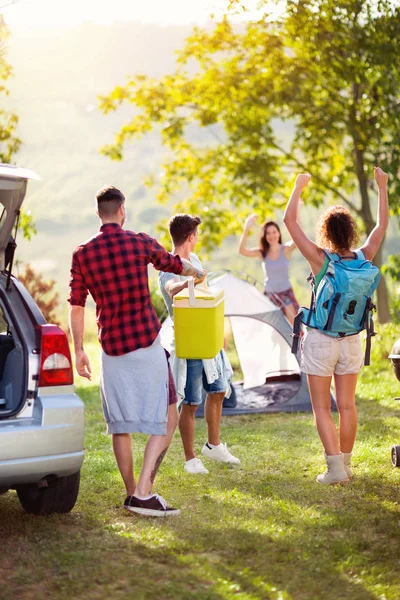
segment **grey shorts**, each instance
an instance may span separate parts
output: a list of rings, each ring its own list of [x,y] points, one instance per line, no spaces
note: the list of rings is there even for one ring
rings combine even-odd
[[[101,352],[101,365],[100,388],[104,416],[107,424],[107,432],[111,434],[132,433],[138,432],[147,434],[166,435],[170,391],[169,380],[169,372],[166,354],[158,336],[153,345],[146,348],[142,348],[120,356],[111,356]]]
[[[305,373],[311,375],[325,376],[355,374],[359,372],[363,365],[363,353],[360,335],[354,335],[342,338],[335,338],[327,335],[315,329],[308,329],[301,341],[301,370]]]

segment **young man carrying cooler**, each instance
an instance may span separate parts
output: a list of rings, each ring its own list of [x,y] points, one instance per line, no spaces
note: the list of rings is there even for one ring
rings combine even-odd
[[[165,352],[161,345],[159,333],[160,324],[151,301],[148,283],[148,266],[151,262],[156,269],[194,276],[202,275],[190,262],[168,253],[156,240],[143,233],[136,233],[123,229],[125,218],[125,197],[119,190],[109,185],[96,193],[97,213],[102,224],[98,233],[75,250],[72,260],[69,300],[70,304],[69,321],[75,349],[77,371],[82,377],[91,378],[90,361],[83,348],[85,304],[89,292],[95,301],[100,344],[102,348],[100,389],[104,415],[107,425],[107,432],[112,435],[113,451],[128,494],[123,505],[128,511],[146,516],[163,517],[178,514],[179,510],[169,507],[160,495],[152,493],[154,479],[172,438],[178,419],[176,391]],[[137,432],[150,434],[145,450],[139,480],[135,481],[133,466],[131,434]]]
[[[206,457],[226,463],[239,464],[240,460],[232,455],[225,444],[220,443],[220,425],[222,413],[222,405],[232,374],[232,370],[225,352],[221,351],[216,357],[210,360],[180,359],[172,356],[173,370],[177,387],[178,395],[183,400],[179,420],[179,428],[183,444],[185,456],[184,470],[190,474],[209,473],[200,459],[196,457],[194,448],[195,414],[198,407],[202,402],[202,389],[206,391],[205,415],[208,431],[208,441],[204,444],[202,452]],[[200,218],[185,214],[177,214],[169,220],[169,230],[173,244],[172,253],[190,261],[199,272],[203,269],[200,261],[193,251],[198,240],[198,227],[201,222]],[[188,286],[188,277],[160,271],[159,276],[159,284],[169,315],[173,319],[172,298]],[[202,270],[202,276],[195,279],[195,285],[204,281],[206,273]]]

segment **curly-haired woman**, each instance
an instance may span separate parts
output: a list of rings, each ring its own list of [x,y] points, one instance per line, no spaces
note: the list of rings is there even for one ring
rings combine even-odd
[[[304,336],[302,342],[302,369],[307,375],[315,420],[319,436],[324,447],[327,471],[317,477],[317,482],[325,484],[343,483],[352,477],[350,462],[357,429],[357,414],[355,404],[355,394],[358,375],[363,363],[360,335],[338,338],[331,337],[315,329],[309,329]],[[308,238],[297,220],[298,206],[302,190],[310,182],[311,176],[307,174],[299,174],[284,215],[284,222],[295,243],[308,262],[314,277],[316,290],[328,267],[328,260],[323,250],[338,254],[342,260],[352,260],[358,241],[357,225],[348,210],[341,206],[333,206],[322,215],[317,231],[317,244]],[[388,201],[387,186],[388,176],[379,168],[374,168],[374,175],[378,188],[377,224],[360,249],[366,260],[373,260],[384,238],[388,223]],[[330,389],[332,375],[334,379],[336,392],[336,401],[339,413],[339,436],[331,414]]]
[[[260,236],[259,245],[257,248],[247,248],[246,243],[250,229],[254,226],[257,221],[257,215],[252,215],[246,219],[243,233],[240,239],[239,248],[239,254],[249,257],[255,257],[261,259],[265,277],[264,280],[264,293],[274,304],[282,309],[286,317],[292,325],[299,306],[294,294],[289,278],[289,259],[291,254],[296,248],[293,241],[283,244],[280,228],[276,222],[272,221],[267,221],[263,223]]]

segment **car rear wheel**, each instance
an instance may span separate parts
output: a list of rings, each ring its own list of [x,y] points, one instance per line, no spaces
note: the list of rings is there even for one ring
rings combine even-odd
[[[37,515],[48,515],[54,513],[67,513],[72,510],[76,502],[78,496],[80,480],[80,471],[71,475],[51,480],[46,480],[45,485],[41,484],[26,484],[17,488],[17,493],[22,506],[27,513]]]
[[[396,445],[393,445],[391,451],[391,455],[392,465],[395,467],[400,467],[400,446]]]

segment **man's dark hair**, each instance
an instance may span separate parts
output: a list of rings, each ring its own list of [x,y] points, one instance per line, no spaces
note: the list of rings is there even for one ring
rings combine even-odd
[[[194,233],[201,222],[200,217],[196,216],[192,216],[188,214],[177,214],[170,218],[168,224],[169,230],[174,246],[179,246],[183,244],[187,239],[190,235]]]
[[[100,218],[109,218],[115,216],[118,211],[119,207],[125,202],[125,198],[121,191],[113,186],[108,185],[104,186],[97,191],[96,196],[97,208]]]

